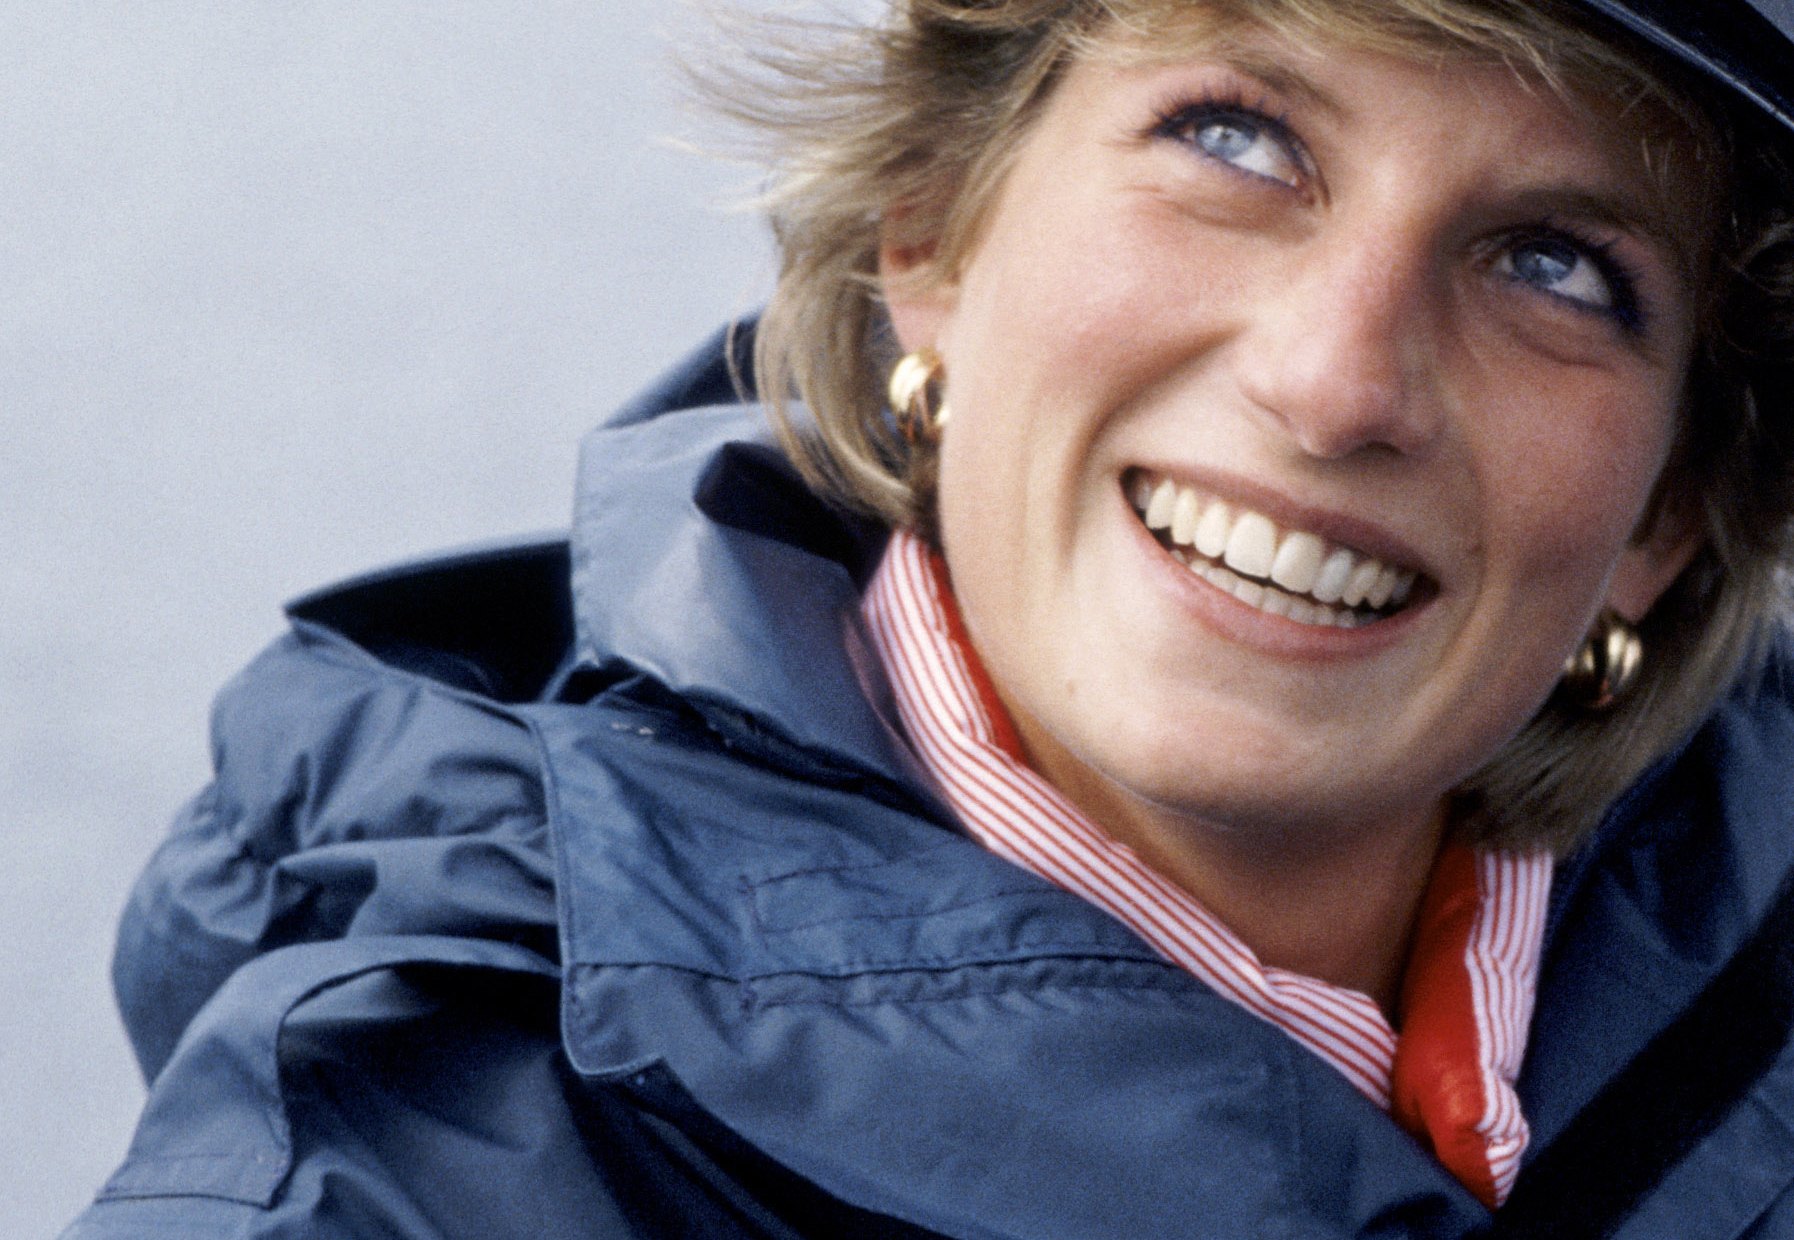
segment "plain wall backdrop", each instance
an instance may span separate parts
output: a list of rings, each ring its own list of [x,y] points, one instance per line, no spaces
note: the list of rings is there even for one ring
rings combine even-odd
[[[116,918],[134,876],[180,803],[207,779],[206,714],[213,691],[280,629],[282,600],[342,575],[441,547],[565,525],[580,432],[719,323],[763,299],[772,267],[760,222],[719,206],[753,188],[753,173],[679,152],[663,137],[725,133],[682,112],[668,57],[704,23],[675,0],[181,0],[0,0],[0,633],[0,817],[5,861],[0,910],[0,1235],[54,1236],[119,1162],[143,1093],[112,1005],[107,970]]]

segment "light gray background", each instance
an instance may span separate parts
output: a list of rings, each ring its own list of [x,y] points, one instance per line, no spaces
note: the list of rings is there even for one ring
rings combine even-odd
[[[752,187],[752,172],[679,153],[658,138],[706,131],[680,112],[665,55],[702,23],[676,0],[0,0],[0,748],[0,996],[0,1235],[53,1236],[122,1156],[142,1090],[112,1007],[107,972],[113,927],[130,882],[180,802],[206,780],[206,706],[217,686],[279,630],[282,599],[346,573],[447,545],[565,524],[576,440],[584,428],[722,320],[759,302],[771,268],[758,222],[717,206]]]

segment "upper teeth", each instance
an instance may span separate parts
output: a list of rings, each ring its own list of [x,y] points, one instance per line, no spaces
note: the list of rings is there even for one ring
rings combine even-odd
[[[1208,561],[1220,561],[1239,576],[1273,584],[1290,595],[1303,596],[1325,607],[1380,609],[1407,601],[1418,574],[1389,565],[1374,557],[1301,530],[1281,530],[1269,517],[1201,494],[1174,481],[1141,475],[1134,483],[1133,502],[1149,529],[1166,532],[1173,546],[1190,549]],[[1191,567],[1211,567],[1201,560],[1191,560]],[[1248,602],[1250,591],[1233,590]],[[1285,614],[1281,600],[1272,608]],[[1323,623],[1340,621],[1322,615]]]

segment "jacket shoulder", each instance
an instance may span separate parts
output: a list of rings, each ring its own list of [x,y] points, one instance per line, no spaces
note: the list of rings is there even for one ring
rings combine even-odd
[[[521,701],[539,697],[569,653],[574,635],[569,546],[564,536],[488,544],[368,573],[300,597],[286,607],[290,620],[329,629],[387,664],[499,701]]]
[[[301,599],[289,608],[294,627],[224,688],[212,714],[213,781],[184,809],[140,876],[121,921],[112,974],[117,999],[146,1077],[157,1077],[193,1018],[230,975],[255,957],[297,944],[356,937],[428,934],[526,943],[549,959],[555,955],[552,883],[538,749],[526,721],[503,700],[533,698],[567,647],[565,544],[539,542],[476,551],[374,574]]]

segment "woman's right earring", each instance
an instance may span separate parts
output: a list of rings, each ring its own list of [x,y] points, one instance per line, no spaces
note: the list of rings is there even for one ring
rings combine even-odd
[[[944,372],[944,360],[933,348],[925,347],[905,355],[892,370],[888,387],[889,402],[905,440],[912,445],[937,442],[949,418],[949,409],[939,390],[941,378]]]
[[[1602,611],[1589,635],[1582,644],[1565,662],[1561,689],[1573,703],[1587,711],[1600,712],[1609,709],[1635,684],[1643,662],[1642,642],[1633,626],[1613,611]]]

